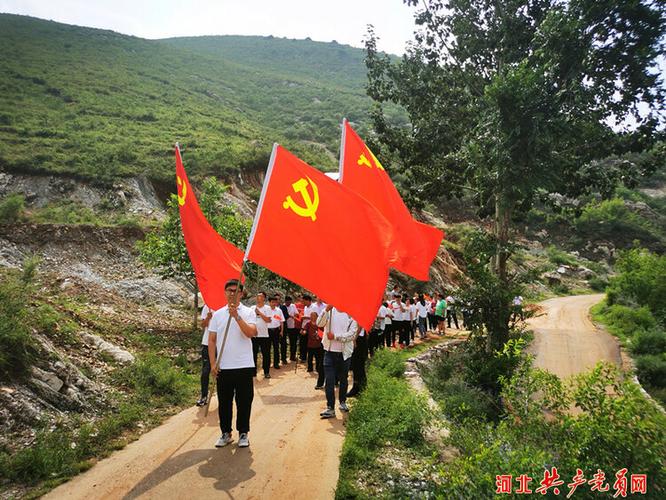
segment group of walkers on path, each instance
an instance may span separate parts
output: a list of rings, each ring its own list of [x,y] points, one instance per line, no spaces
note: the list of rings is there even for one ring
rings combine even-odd
[[[317,372],[317,378],[314,390],[325,390],[326,408],[319,414],[323,418],[335,417],[335,388],[338,387],[339,411],[348,412],[347,398],[356,396],[366,385],[365,365],[369,355],[373,356],[378,348],[406,348],[413,344],[417,333],[420,339],[426,338],[428,330],[443,336],[453,323],[458,330],[458,305],[453,295],[435,292],[432,296],[421,294],[416,296],[403,293],[396,287],[386,294],[370,332],[366,332],[346,313],[304,293],[295,302],[288,294],[282,302],[279,294],[257,293],[255,306],[243,305],[238,298],[242,293],[243,285],[236,280],[230,280],[224,285],[229,304],[213,312],[204,304],[201,314],[203,328],[202,349],[201,398],[196,402],[199,407],[207,404],[210,373],[216,380],[219,419],[222,433],[215,446],[222,447],[232,442],[233,401],[236,400],[236,429],[239,434],[238,447],[249,447],[250,414],[254,391],[254,380],[259,371],[258,356],[261,352],[261,369],[265,379],[271,378],[271,368],[277,370],[292,362],[304,364],[308,372]],[[348,392],[348,374],[351,368],[353,375],[353,386]],[[464,306],[461,310],[464,328],[467,316]]]

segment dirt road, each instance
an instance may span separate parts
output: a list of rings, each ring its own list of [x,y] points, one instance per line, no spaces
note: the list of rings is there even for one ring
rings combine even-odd
[[[252,409],[250,447],[241,450],[236,446],[238,435],[234,430],[234,443],[218,450],[213,446],[220,434],[217,412],[217,397],[212,401],[208,418],[204,418],[204,409],[194,407],[178,414],[83,474],[55,489],[46,498],[58,499],[209,498],[258,499],[327,499],[333,497],[338,477],[339,456],[343,440],[343,421],[339,410],[336,419],[320,420],[319,413],[325,406],[324,392],[314,390],[316,379],[300,365],[295,375],[293,363],[278,370],[271,370],[273,378],[264,381],[261,374],[255,383],[255,396]]]
[[[534,332],[534,339],[528,351],[535,355],[535,366],[549,371],[563,378],[589,370],[599,361],[603,360],[621,364],[620,351],[617,340],[609,334],[596,328],[589,317],[589,309],[604,298],[603,294],[574,296],[550,299],[539,304],[543,309],[539,315],[527,321]]]

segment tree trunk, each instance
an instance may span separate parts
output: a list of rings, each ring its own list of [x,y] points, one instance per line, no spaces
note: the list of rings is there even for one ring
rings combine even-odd
[[[498,194],[495,196],[495,222],[494,233],[496,238],[497,248],[494,260],[494,268],[497,275],[502,282],[506,282],[507,276],[508,245],[509,241],[509,232],[512,209],[509,203]]]

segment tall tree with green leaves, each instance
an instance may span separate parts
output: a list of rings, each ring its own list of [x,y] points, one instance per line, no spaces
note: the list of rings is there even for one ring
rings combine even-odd
[[[160,227],[148,234],[144,240],[138,243],[141,259],[145,265],[156,270],[164,278],[175,278],[183,280],[194,293],[194,302],[196,307],[198,300],[198,289],[193,269],[187,251],[182,231],[177,195],[173,193],[167,203],[167,216]],[[251,228],[251,220],[245,219],[239,215],[235,207],[222,203],[223,195],[228,188],[211,176],[203,181],[202,188],[197,197],[200,207],[206,218],[214,229],[225,239],[243,250],[247,243]],[[195,329],[196,327],[196,310],[195,312]]]
[[[378,103],[372,116],[379,141],[408,174],[410,197],[423,200],[462,195],[467,189],[473,193],[483,215],[493,215],[496,251],[491,265],[501,281],[506,281],[512,216],[528,207],[539,189],[571,193],[581,187],[575,172],[580,165],[615,152],[618,141],[611,125],[628,119],[638,124],[643,132],[653,130],[663,117],[664,91],[656,60],[663,51],[665,24],[663,4],[657,0],[507,0],[403,0],[415,9],[416,33],[403,58],[396,64],[377,50],[377,39],[370,26],[367,40],[368,94]],[[391,124],[383,110],[389,102],[400,105],[408,114],[409,126]],[[649,110],[644,114],[639,113],[639,104]]]

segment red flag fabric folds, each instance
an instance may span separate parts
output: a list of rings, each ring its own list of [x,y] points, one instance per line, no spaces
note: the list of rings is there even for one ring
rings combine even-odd
[[[279,274],[316,294],[324,301],[349,314],[363,327],[370,329],[380,305],[388,278],[388,254],[392,231],[391,226],[381,214],[362,198],[276,144],[273,150],[245,257]]]
[[[424,281],[429,279],[429,267],[436,256],[444,234],[441,230],[415,220],[412,216],[386,171],[381,164],[345,119],[343,125],[340,165],[340,182],[364,198],[379,210],[393,226],[395,239],[392,243],[395,253],[391,260],[391,267]]]
[[[185,242],[199,288],[206,304],[213,310],[219,309],[227,304],[224,288],[225,283],[230,279],[239,277],[243,259],[243,252],[235,246],[221,237],[210,224],[205,217],[199,206],[184,169],[179,148],[175,147],[177,192],[181,224]]]

